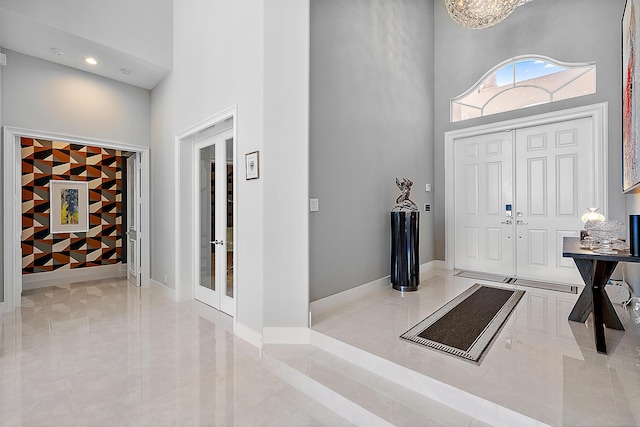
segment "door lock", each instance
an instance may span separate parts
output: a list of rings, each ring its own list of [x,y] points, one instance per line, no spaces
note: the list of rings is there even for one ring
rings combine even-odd
[[[209,242],[211,243],[209,244],[222,245],[224,244],[224,241],[220,240],[214,240]]]
[[[504,221],[501,221],[501,224],[510,225],[514,224],[513,223],[511,219],[508,219]]]

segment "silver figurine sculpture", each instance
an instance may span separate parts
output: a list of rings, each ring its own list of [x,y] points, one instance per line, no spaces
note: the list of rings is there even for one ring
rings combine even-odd
[[[396,176],[396,183],[401,192],[400,196],[396,199],[396,204],[392,210],[393,211],[417,211],[419,210],[417,206],[414,202],[409,199],[411,188],[413,182],[407,178],[403,178],[401,182]]]

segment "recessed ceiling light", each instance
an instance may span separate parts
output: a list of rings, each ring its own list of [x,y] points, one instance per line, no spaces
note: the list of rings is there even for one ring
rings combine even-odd
[[[58,48],[52,48],[51,50],[55,55],[60,56],[64,55],[64,51]]]
[[[91,57],[85,57],[84,60],[87,64],[93,65],[97,65],[98,62],[95,58]]]

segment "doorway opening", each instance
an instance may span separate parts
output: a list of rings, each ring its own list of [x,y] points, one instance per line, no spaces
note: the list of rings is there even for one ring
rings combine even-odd
[[[139,230],[138,236],[137,285],[147,285],[149,281],[148,200],[148,148],[115,142],[89,139],[9,127],[4,127],[3,163],[4,239],[3,249],[4,271],[4,294],[3,311],[11,311],[21,305],[21,295],[24,288],[41,286],[50,281],[84,280],[88,277],[97,278],[122,276],[127,251],[123,233],[127,219],[122,208],[126,203],[126,192],[116,184],[121,181],[119,162],[123,161],[122,155],[128,154],[139,159],[139,202],[136,206]],[[51,227],[52,210],[50,181],[62,185],[64,194],[71,192],[71,200],[79,203],[62,202],[64,207],[72,206],[78,213],[88,217],[86,230],[78,228],[72,221],[62,222],[63,234],[59,234]],[[24,203],[25,192],[34,194]],[[23,281],[24,272],[37,274],[28,274]],[[85,185],[72,189],[81,182]],[[37,205],[36,209],[31,209],[31,205]],[[122,246],[118,248],[118,239]]]
[[[176,282],[176,300],[181,301],[196,299],[231,316],[236,315],[238,289],[237,272],[237,192],[237,166],[236,110],[234,106],[176,135],[176,194],[180,205],[189,209],[176,209],[176,240],[175,267],[177,276],[183,279]]]
[[[607,209],[607,173],[606,136],[607,104],[599,104],[445,133],[446,268],[501,274],[518,278],[580,284],[581,280],[570,260],[562,258],[562,237],[576,235],[582,227],[580,217],[591,205]]]

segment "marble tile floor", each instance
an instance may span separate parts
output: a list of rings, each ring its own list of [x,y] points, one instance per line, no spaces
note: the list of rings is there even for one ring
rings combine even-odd
[[[285,383],[262,366],[258,349],[233,336],[231,318],[196,301],[180,303],[173,302],[156,288],[136,288],[120,278],[55,286],[23,292],[22,309],[0,316],[0,426],[303,426],[345,426],[351,424],[315,401]]]
[[[359,358],[340,357],[323,350],[322,345],[292,344],[268,344],[263,346],[262,359],[265,366],[285,381],[358,426],[377,427],[401,426],[408,427],[445,427],[449,426],[468,427],[487,427],[491,425],[476,419],[471,416],[407,388],[378,374],[378,370],[359,366]],[[518,422],[510,425],[535,425],[530,422],[526,423]],[[517,421],[522,421],[521,415]]]
[[[640,426],[640,326],[633,322],[637,314],[631,309],[616,305],[616,309],[627,331],[606,330],[607,355],[596,353],[592,330],[592,317],[584,324],[568,321],[567,317],[577,299],[577,295],[524,287],[526,293],[497,337],[480,365],[400,340],[398,336],[479,280],[454,277],[451,270],[433,270],[423,279],[417,292],[401,293],[388,288],[378,290],[358,300],[313,316],[312,341],[335,343],[345,343],[346,347],[359,350],[347,352],[352,360],[359,352],[376,357],[424,377],[448,385],[546,424],[557,426]],[[514,286],[483,282],[495,286]],[[334,353],[338,354],[345,349],[338,348]],[[491,410],[480,408],[475,411]]]

